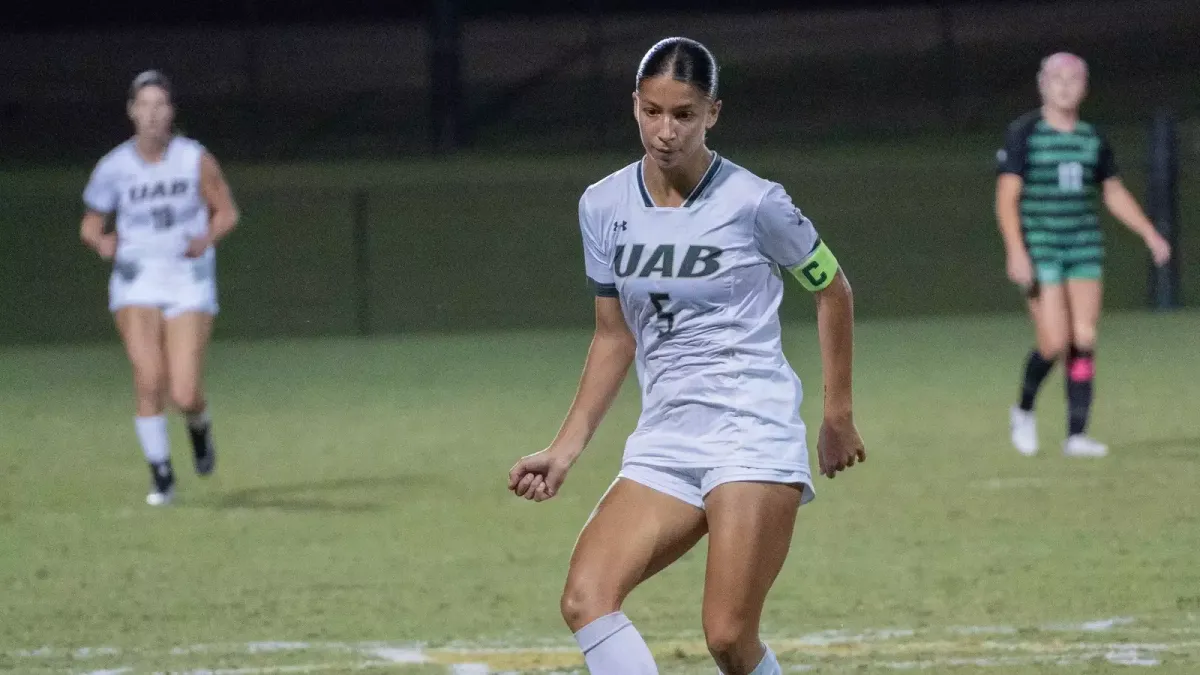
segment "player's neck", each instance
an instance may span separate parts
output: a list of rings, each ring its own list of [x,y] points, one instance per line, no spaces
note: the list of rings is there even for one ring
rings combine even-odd
[[[714,158],[713,153],[707,147],[701,147],[685,164],[665,170],[652,161],[643,162],[643,169],[646,188],[656,205],[681,205],[691,194],[703,178]]]
[[[1042,106],[1042,115],[1047,124],[1053,128],[1059,131],[1068,133],[1073,132],[1079,121],[1079,113],[1078,109],[1063,109],[1048,105]]]
[[[134,143],[135,149],[142,160],[148,163],[156,163],[162,160],[170,141],[170,136],[160,138],[158,137],[151,137],[137,136]]]

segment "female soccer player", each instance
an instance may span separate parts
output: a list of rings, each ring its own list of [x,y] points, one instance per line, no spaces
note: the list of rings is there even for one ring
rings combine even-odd
[[[81,239],[104,260],[113,260],[109,304],[132,366],[136,393],[136,431],[153,478],[147,504],[164,505],[173,497],[175,479],[170,460],[164,400],[167,393],[186,419],[193,447],[195,470],[205,476],[214,469],[215,452],[202,384],[203,357],[218,308],[215,280],[215,243],[234,230],[239,214],[216,158],[197,142],[174,133],[171,84],[158,70],[138,74],[130,88],[127,110],[136,132],[133,138],[108,153],[95,168],[82,196],[87,209],[81,223]],[[115,232],[105,232],[106,218],[115,214]]]
[[[716,62],[705,46],[686,38],[669,38],[652,46],[637,71],[632,107],[646,156],[588,188],[578,203],[587,273],[596,290],[596,327],[577,393],[559,433],[547,449],[520,459],[510,472],[509,487],[519,496],[538,501],[554,497],[603,418],[634,358],[644,401],[640,420],[625,447],[622,469],[580,534],[571,561],[560,608],[594,675],[633,675],[658,672],[650,651],[620,607],[635,586],[665,568],[709,534],[702,623],[710,652],[725,675],[768,675],[782,672],[774,654],[758,639],[759,619],[768,592],[788,553],[798,506],[814,498],[803,423],[800,418],[801,384],[782,353],[778,313],[785,269],[816,297],[825,390],[824,420],[817,443],[821,469],[829,478],[866,457],[853,420],[851,386],[853,314],[851,290],[833,255],[781,186],[763,179],[708,150],[705,138],[721,111]]]
[[[1098,457],[1106,455],[1108,447],[1085,434],[1093,396],[1094,356],[1102,290],[1103,236],[1094,202],[1098,192],[1109,211],[1144,240],[1158,266],[1170,260],[1170,246],[1149,221],[1119,177],[1112,149],[1094,127],[1079,118],[1079,108],[1086,93],[1088,70],[1084,60],[1070,53],[1057,53],[1044,60],[1037,78],[1043,106],[1010,124],[1004,149],[1000,150],[995,210],[1007,254],[1008,279],[1027,290],[1029,310],[1036,330],[1037,345],[1028,356],[1018,405],[1010,409],[1011,442],[1022,455],[1035,455],[1039,447],[1033,407],[1036,394],[1057,359],[1066,353],[1068,432],[1063,448],[1067,456]]]

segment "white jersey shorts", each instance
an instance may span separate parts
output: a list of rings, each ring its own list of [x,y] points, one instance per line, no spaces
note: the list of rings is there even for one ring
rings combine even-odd
[[[810,502],[815,496],[809,471],[731,466],[708,468],[686,468],[658,466],[639,462],[625,461],[617,477],[630,480],[678,499],[700,509],[704,509],[704,499],[712,490],[721,485],[734,482],[756,482],[798,485],[802,488],[801,505]]]
[[[170,319],[189,312],[197,312],[216,316],[219,310],[215,277],[215,261],[209,257],[194,260],[172,261],[168,262],[131,260],[115,262],[109,285],[109,312],[132,306],[158,308],[166,319]]]

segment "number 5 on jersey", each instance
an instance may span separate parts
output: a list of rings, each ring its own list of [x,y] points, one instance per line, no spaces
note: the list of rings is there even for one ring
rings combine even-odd
[[[660,321],[664,321],[666,325],[665,329],[661,327],[659,329],[659,335],[664,336],[672,332],[674,323],[675,313],[666,311],[665,304],[670,301],[670,295],[666,293],[649,293],[650,299],[655,308],[657,317]]]

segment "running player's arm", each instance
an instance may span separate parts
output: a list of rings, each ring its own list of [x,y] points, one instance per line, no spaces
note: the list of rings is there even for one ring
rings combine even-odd
[[[1004,148],[997,152],[997,178],[995,196],[995,214],[1007,255],[1024,255],[1025,247],[1021,231],[1020,210],[1020,198],[1023,187],[1027,152],[1028,137],[1031,127],[1025,120],[1019,120],[1007,130]]]
[[[825,393],[825,419],[830,420],[848,420],[852,418],[853,306],[852,290],[833,252],[818,235],[814,226],[794,205],[782,187],[773,185],[759,203],[756,215],[756,234],[759,250],[771,261],[790,272],[805,289],[813,293],[816,301]]]
[[[589,348],[576,394],[563,423],[551,446],[563,454],[573,463],[585,449],[616,397],[634,358],[635,342],[625,323],[618,298],[597,296],[595,300],[595,331]]]
[[[80,239],[84,244],[103,257],[107,257],[113,254],[109,250],[110,242],[115,243],[115,233],[105,233],[105,227],[107,220],[107,215],[87,208],[82,218],[80,228]]]
[[[1132,231],[1145,239],[1153,235],[1156,231],[1153,224],[1141,208],[1136,199],[1124,185],[1120,178],[1114,176],[1103,181],[1103,200],[1110,213],[1124,224]]]
[[[605,240],[610,234],[596,223],[596,218],[587,210],[587,193],[580,199],[579,214],[587,276],[595,291],[595,329],[576,394],[563,423],[550,447],[563,454],[572,462],[583,452],[617,395],[634,357],[635,341],[625,322],[613,275],[609,248]]]
[[[815,293],[825,392],[824,405],[824,419],[848,419],[852,417],[853,406],[852,387],[853,340],[854,315],[852,290],[843,272],[838,269],[829,285]]]
[[[103,159],[94,169],[83,192],[85,211],[80,223],[80,240],[102,257],[107,259],[115,254],[116,237],[115,233],[105,233],[106,224],[110,215],[115,211],[117,203],[117,192],[111,169]]]
[[[202,194],[208,206],[210,215],[208,237],[209,244],[217,243],[234,229],[240,217],[239,211],[233,199],[230,187],[216,158],[206,150],[201,157],[200,178]]]
[[[1157,231],[1138,203],[1136,199],[1124,185],[1120,177],[1113,152],[1107,140],[1102,138],[1098,164],[1096,170],[1096,179],[1102,186],[1102,196],[1104,204],[1111,214],[1144,240],[1148,242],[1158,235]]]

